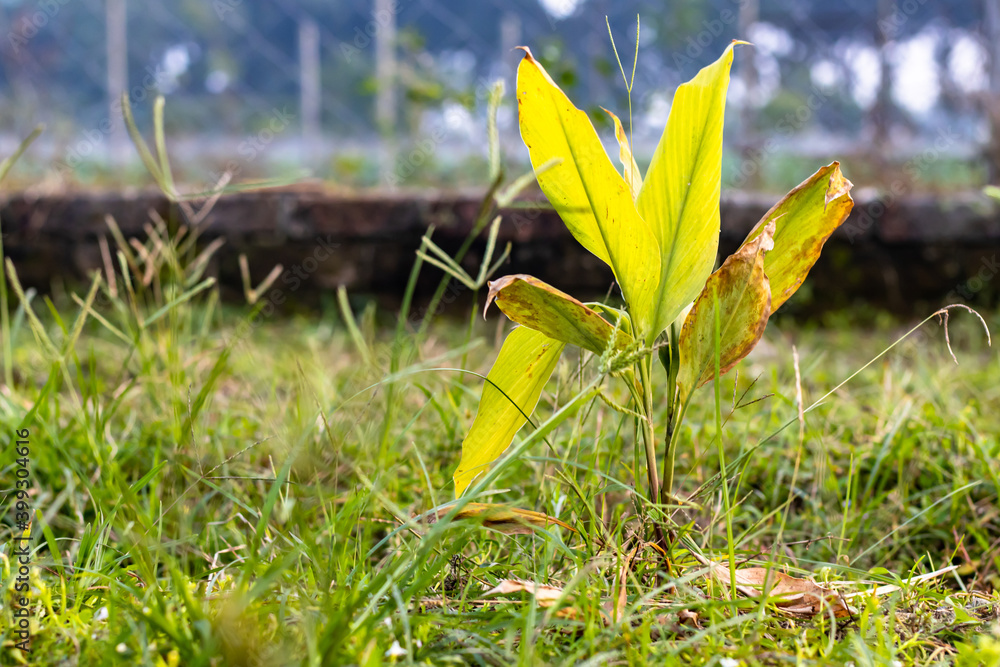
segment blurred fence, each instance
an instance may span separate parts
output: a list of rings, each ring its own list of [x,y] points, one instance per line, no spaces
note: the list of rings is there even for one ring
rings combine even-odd
[[[632,107],[637,155],[650,156],[666,119],[673,89],[721,53],[732,38],[749,39],[756,47],[740,49],[729,97],[727,184],[742,187],[780,186],[801,173],[800,161],[857,156],[855,180],[903,190],[919,187],[976,187],[996,176],[1000,155],[1000,4],[995,0],[849,0],[838,3],[796,0],[681,0],[677,2],[586,0],[236,0],[3,0],[0,4],[0,151],[6,152],[39,121],[48,127],[30,174],[38,183],[127,183],[130,156],[118,99],[125,92],[145,128],[155,95],[165,94],[171,152],[185,182],[206,185],[227,171],[237,179],[307,172],[334,182],[391,187],[430,183],[455,184],[482,183],[485,172],[485,92],[493,80],[504,79],[508,93],[499,121],[509,159],[523,162],[512,95],[518,45],[528,45],[579,106],[589,110],[602,133],[609,130],[599,105],[626,112],[629,102],[604,20],[607,15],[625,70],[631,69],[637,13],[642,19]]]

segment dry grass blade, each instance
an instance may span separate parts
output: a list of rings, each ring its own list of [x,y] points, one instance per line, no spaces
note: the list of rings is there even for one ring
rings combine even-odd
[[[100,236],[98,240],[110,296],[115,300],[118,296],[116,276],[108,242],[105,236]]]
[[[872,589],[843,594],[843,599],[851,599],[862,596],[871,596],[875,597],[888,594],[902,589],[903,585],[890,584],[886,584]],[[910,585],[934,579],[940,576],[951,572],[958,569],[960,565],[952,565],[929,573],[906,579],[904,585]]]
[[[13,166],[20,158],[28,148],[40,135],[44,129],[44,125],[37,125],[34,129],[19,145],[12,155],[0,161],[0,183],[4,180],[7,174]]]
[[[612,600],[610,600],[605,604],[605,608],[612,623],[621,622],[624,617],[627,604],[627,582],[632,562],[642,545],[636,545],[623,560],[622,564],[619,570],[616,587],[617,593]]]
[[[951,308],[960,308],[964,309],[977,317],[986,332],[988,345],[992,347],[992,342],[990,332],[986,322],[980,313],[964,304],[950,304],[932,314],[939,317],[944,328],[946,345],[949,353],[955,364],[959,363],[952,349],[949,332],[949,313]]]

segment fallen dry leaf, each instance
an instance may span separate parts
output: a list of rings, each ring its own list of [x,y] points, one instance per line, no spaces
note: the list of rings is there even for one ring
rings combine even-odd
[[[485,598],[495,595],[504,595],[525,592],[533,595],[539,607],[546,608],[553,606],[563,597],[564,590],[559,587],[532,582],[512,579],[500,580],[495,587],[484,593]],[[577,610],[567,606],[556,611],[555,615],[562,618],[575,619],[579,617]]]
[[[678,619],[681,625],[685,625],[697,629],[702,629],[699,619],[699,613],[685,609],[678,610]]]
[[[456,515],[454,520],[479,520],[483,526],[507,534],[530,534],[535,530],[544,529],[554,524],[562,527],[573,532],[577,532],[574,528],[560,520],[541,513],[500,504],[490,504],[469,502]],[[428,522],[432,523],[448,514],[453,509],[449,506],[438,510],[436,518],[432,516]]]
[[[510,579],[500,581],[495,587],[483,594],[487,597],[494,595],[509,594],[524,592],[532,594],[540,606],[544,607],[551,606],[563,595],[563,588],[533,582]]]
[[[820,586],[811,580],[792,577],[771,568],[754,567],[735,570],[735,580],[737,591],[750,598],[768,597],[783,614],[799,617],[811,617],[832,610],[836,618],[850,617],[854,612],[837,591]],[[713,577],[725,585],[730,585],[731,581],[729,566],[713,563],[711,569]]]

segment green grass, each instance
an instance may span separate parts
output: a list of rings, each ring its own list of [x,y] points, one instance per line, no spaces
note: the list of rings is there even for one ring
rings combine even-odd
[[[488,500],[549,513],[576,527],[508,536],[465,522],[409,520],[452,499],[451,477],[482,386],[479,377],[455,369],[486,372],[495,354],[500,323],[434,320],[425,336],[391,334],[392,313],[345,323],[339,313],[299,314],[219,307],[215,285],[205,283],[193,248],[163,235],[153,272],[124,250],[114,295],[104,283],[94,287],[92,310],[60,293],[11,313],[12,383],[0,389],[0,414],[7,443],[17,429],[29,428],[31,485],[30,656],[15,648],[16,575],[15,455],[8,446],[0,466],[1,662],[7,664],[279,665],[284,664],[735,664],[935,664],[1000,664],[1000,506],[1000,382],[1000,357],[963,313],[952,317],[951,340],[961,364],[954,365],[934,322],[915,340],[897,347],[798,421],[793,344],[800,354],[802,391],[806,408],[892,343],[906,329],[887,321],[867,329],[773,322],[761,347],[723,381],[721,449],[712,394],[706,389],[686,421],[678,452],[678,491],[693,504],[673,515],[678,539],[667,561],[646,541],[652,533],[633,503],[635,435],[632,419],[599,400],[588,401],[537,446],[501,470]],[[845,584],[848,592],[899,582],[899,592],[854,598],[852,619],[787,619],[774,605],[730,595],[707,577],[693,550],[726,564],[731,547],[739,563],[772,564],[796,575]],[[561,364],[540,403],[536,425],[570,401],[596,374],[594,359],[587,354]],[[484,592],[506,578],[564,586],[561,604],[544,608],[525,595],[484,597]],[[724,455],[733,509],[727,519],[718,473]],[[915,585],[901,580],[952,564],[958,569]],[[624,579],[624,618],[613,622],[610,613]],[[395,641],[403,655],[386,657]],[[681,621],[693,611],[697,627]]]

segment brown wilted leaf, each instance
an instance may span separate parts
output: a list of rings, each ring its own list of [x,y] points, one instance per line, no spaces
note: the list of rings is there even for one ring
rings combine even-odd
[[[532,582],[512,579],[500,580],[495,587],[486,592],[483,596],[504,595],[522,592],[526,592],[534,596],[539,606],[548,607],[555,603],[563,594],[563,589],[559,587]]]
[[[771,292],[768,276],[764,270],[766,254],[774,247],[773,236],[776,226],[770,221],[757,237],[728,258],[717,271],[710,275],[682,326],[679,340],[680,362],[677,379],[682,403],[699,387],[711,381],[715,376],[715,322],[718,317],[724,334],[719,352],[720,375],[724,374],[750,353],[761,339],[771,312]]]
[[[495,587],[486,592],[483,596],[504,595],[525,592],[534,596],[538,607],[547,608],[552,606],[563,597],[564,590],[559,587],[532,582],[512,579],[500,580]],[[569,619],[575,619],[579,617],[577,610],[572,607],[564,607],[556,612],[556,616]]]
[[[838,162],[833,162],[793,189],[767,213],[749,234],[744,245],[753,241],[769,223],[775,224],[774,250],[765,257],[764,269],[770,281],[771,299],[771,312],[775,311],[797,291],[820,255],[824,244],[834,231],[847,219],[854,203],[849,194],[853,184],[842,175]]]
[[[699,619],[699,613],[685,609],[681,609],[678,613],[678,619],[681,625],[685,625],[697,629],[702,629]]]
[[[473,503],[469,502],[455,515],[455,520],[476,520],[481,522],[483,526],[507,534],[531,534],[533,530],[539,530],[547,528],[551,525],[558,525],[573,532],[577,532],[574,528],[560,520],[541,513],[499,504]],[[431,517],[429,524],[445,516],[451,511],[451,506],[438,510],[436,517]]]
[[[668,638],[680,636],[690,636],[694,631],[703,629],[700,620],[700,616],[697,612],[687,609],[679,609],[675,613],[657,614],[650,630],[651,638],[657,641]]]
[[[789,616],[810,617],[833,610],[835,617],[839,618],[851,616],[853,612],[838,592],[821,586],[809,579],[802,579],[789,576],[772,568],[754,567],[735,570],[736,589],[749,598],[759,598],[763,596],[771,599],[778,609]],[[711,571],[714,578],[727,586],[731,583],[729,567],[718,563],[711,565]]]

